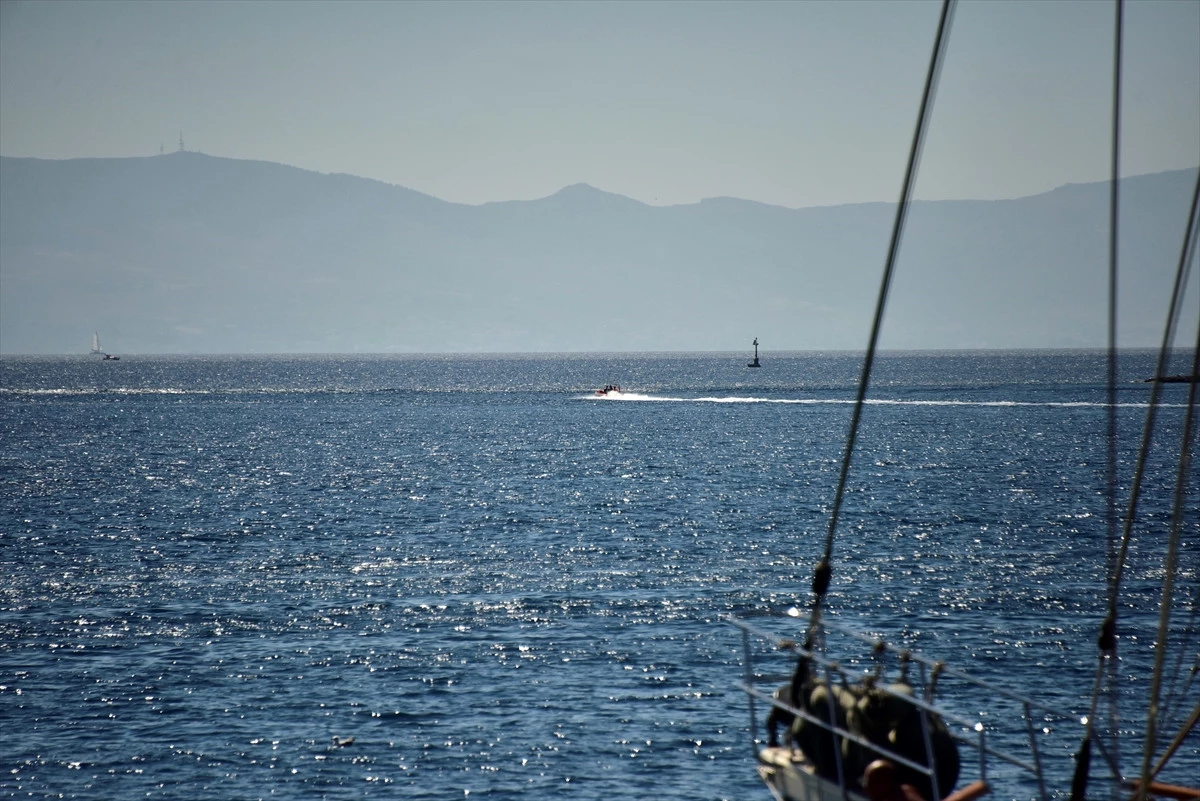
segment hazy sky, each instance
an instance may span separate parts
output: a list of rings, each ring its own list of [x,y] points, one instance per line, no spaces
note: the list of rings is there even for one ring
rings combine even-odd
[[[370,177],[464,203],[543,197],[579,181],[657,205],[727,195],[793,207],[896,199],[940,5],[936,2],[298,2],[63,2],[0,0],[0,154],[49,158],[150,155],[177,148],[181,130],[188,150]],[[1065,183],[1105,179],[1108,169],[1113,5],[1107,1],[960,2],[917,195],[926,198],[998,198],[1033,194]],[[1123,171],[1131,175],[1200,164],[1200,0],[1131,0],[1126,9],[1126,85]]]

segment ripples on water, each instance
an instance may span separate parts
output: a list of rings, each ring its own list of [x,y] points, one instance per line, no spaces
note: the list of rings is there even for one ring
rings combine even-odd
[[[747,376],[740,357],[373,358],[9,359],[0,362],[0,717],[12,727],[0,749],[0,789],[15,797],[398,797],[767,798],[754,773],[745,701],[735,687],[741,671],[740,637],[719,616],[776,612],[803,601],[825,529],[858,366],[851,356],[782,357]],[[1086,705],[1104,588],[1103,367],[1095,354],[968,354],[885,358],[865,425],[836,548],[832,608],[838,616],[1076,712]],[[1161,561],[1156,544],[1136,540],[1127,586],[1127,619],[1152,625]],[[1143,506],[1152,520],[1165,520],[1174,473],[1159,455]],[[1120,394],[1123,432],[1138,431],[1149,389],[1129,381]],[[1196,595],[1197,513],[1190,499],[1183,593]],[[1059,725],[1045,741],[1049,759],[1064,762],[1079,733]],[[1127,681],[1135,684],[1153,632],[1128,644]],[[590,389],[610,382],[635,389],[629,403],[593,398]],[[1178,433],[1183,387],[1173,387],[1161,416]],[[1134,377],[1152,365],[1142,355],[1127,368]],[[1131,435],[1123,450],[1125,484],[1133,447]]]

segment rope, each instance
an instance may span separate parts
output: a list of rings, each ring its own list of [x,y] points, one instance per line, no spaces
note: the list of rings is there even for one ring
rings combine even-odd
[[[905,175],[878,297],[868,345],[863,363],[855,402],[831,512],[822,558],[815,571],[812,590],[815,595],[809,629],[810,633],[818,626],[822,602],[830,584],[832,569],[832,551],[851,462],[865,400],[902,233],[908,210],[941,68],[945,55],[956,0],[943,0],[942,8]]]
[[[1121,118],[1124,0],[1117,0],[1115,6],[1113,66],[1113,86],[1110,182],[1109,236],[1109,289],[1107,379],[1107,489],[1106,540],[1108,558],[1111,567],[1117,517],[1118,416],[1116,387],[1118,368],[1118,322],[1119,198],[1120,190],[1119,169]],[[1107,665],[1109,727],[1113,734],[1113,749],[1119,774],[1120,758],[1118,695],[1116,617],[1113,613],[1110,625],[1104,626],[1100,646],[1109,658],[1100,657]]]
[[[1184,297],[1185,283],[1196,247],[1197,235],[1200,231],[1197,213],[1200,209],[1200,171],[1198,171],[1183,245],[1172,294],[1168,317],[1158,355],[1155,376],[1152,386],[1129,500],[1124,519],[1120,551],[1109,595],[1109,618],[1115,622],[1118,594],[1129,545],[1152,434],[1162,385],[1161,378],[1165,377],[1167,360]]]
[[[1200,723],[1200,703],[1197,703],[1188,720],[1182,727],[1173,741],[1156,764],[1151,774],[1155,778],[1182,744],[1184,740]]]
[[[1167,553],[1164,562],[1165,573],[1154,664],[1148,708],[1146,734],[1141,773],[1141,787],[1147,787],[1151,774],[1151,761],[1155,747],[1163,670],[1169,625],[1171,601],[1177,562],[1184,497],[1189,473],[1193,411],[1196,407],[1197,381],[1192,381],[1189,386],[1189,392],[1181,441]],[[1200,368],[1200,325],[1198,325],[1196,340],[1193,352],[1192,375],[1196,376]],[[1198,173],[1197,193],[1200,197],[1200,173]],[[1194,228],[1190,228],[1189,234],[1194,233]],[[1188,249],[1185,244],[1185,259]]]
[[[1118,275],[1119,191],[1119,159],[1121,104],[1121,75],[1123,24],[1123,0],[1117,0],[1116,5],[1114,40],[1112,122],[1109,209],[1109,248],[1106,374],[1107,407],[1106,500],[1107,551],[1109,564],[1110,595],[1115,572],[1113,557],[1116,539],[1117,501],[1117,449],[1118,431],[1116,383],[1117,379]],[[1115,640],[1112,646],[1101,650],[1115,649]]]
[[[1109,208],[1109,244],[1106,375],[1107,406],[1106,411],[1106,557],[1109,588],[1108,614],[1102,625],[1098,641],[1098,660],[1089,713],[1082,746],[1077,756],[1076,768],[1071,787],[1071,801],[1081,801],[1085,798],[1090,767],[1091,748],[1100,695],[1104,682],[1105,667],[1109,667],[1109,687],[1115,685],[1116,629],[1116,597],[1124,551],[1119,559],[1114,560],[1117,520],[1117,459],[1118,423],[1116,387],[1117,372],[1119,182],[1123,24],[1124,0],[1116,0],[1114,26],[1112,119]],[[1116,697],[1111,694],[1109,711],[1113,722],[1117,720]],[[1115,725],[1111,727],[1114,732],[1120,730]]]
[[[1178,651],[1172,675],[1176,677],[1165,700],[1162,704],[1160,716],[1168,721],[1173,720],[1176,714],[1176,702],[1189,696],[1193,681],[1200,672],[1200,652],[1193,652],[1193,640],[1197,630],[1196,622],[1198,609],[1200,611],[1200,584],[1193,584],[1193,597],[1190,606],[1190,612],[1187,623],[1183,627],[1184,635],[1181,642],[1177,643]],[[1184,680],[1183,664],[1185,656],[1194,653],[1194,661]],[[1158,769],[1152,772],[1157,775]]]

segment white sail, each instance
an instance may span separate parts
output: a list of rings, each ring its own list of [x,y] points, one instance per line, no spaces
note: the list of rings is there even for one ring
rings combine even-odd
[[[92,340],[91,353],[94,354],[101,354],[102,352],[99,342],[98,332],[94,332]]]

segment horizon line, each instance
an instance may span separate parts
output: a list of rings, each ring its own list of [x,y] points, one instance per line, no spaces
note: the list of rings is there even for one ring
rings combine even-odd
[[[562,357],[575,358],[609,356],[670,356],[691,357],[714,356],[744,358],[747,350],[672,350],[654,351],[604,350],[588,351],[366,351],[360,352],[308,351],[182,352],[122,352],[120,357],[168,358],[183,357],[224,358],[367,357],[448,357],[541,358]],[[1023,353],[1107,353],[1103,345],[1091,346],[896,348],[880,348],[878,354],[929,354],[933,355]],[[788,357],[818,355],[856,355],[865,353],[865,349],[826,348],[822,349],[788,349],[760,351],[778,357]],[[97,354],[82,351],[63,353],[0,353],[0,359],[72,358],[93,359]],[[1118,353],[1158,352],[1158,345],[1120,347]],[[1170,349],[1171,353],[1188,354],[1194,349],[1190,346],[1177,346]]]

